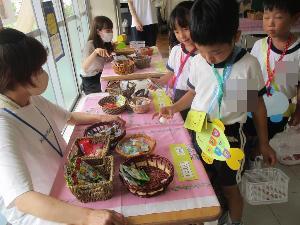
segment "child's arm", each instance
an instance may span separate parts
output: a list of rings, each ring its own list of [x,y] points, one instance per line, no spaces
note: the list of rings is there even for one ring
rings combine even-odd
[[[298,83],[297,90],[297,102],[295,111],[292,116],[289,122],[289,125],[292,126],[297,126],[300,122],[300,86]]]
[[[276,155],[274,151],[269,144],[268,137],[267,120],[267,113],[264,101],[262,96],[261,95],[258,99],[258,104],[257,109],[253,114],[253,118],[257,133],[259,141],[258,145],[260,153],[263,155],[264,161],[268,163],[271,166],[275,165],[276,161]]]
[[[152,78],[151,81],[152,81],[156,84],[161,85],[159,86],[164,86],[168,84],[169,80],[172,79],[173,75],[174,77],[174,73],[170,71],[168,71],[168,73],[159,78]],[[154,87],[153,89],[155,89]]]
[[[19,211],[50,221],[53,221],[66,224],[79,225],[110,225],[108,224],[122,225],[126,224],[124,217],[120,214],[116,212],[109,210],[95,210],[87,208],[83,208],[69,204],[49,196],[34,191],[30,191],[21,195],[15,199],[15,204]]]
[[[102,122],[106,122],[118,120],[122,122],[123,123],[125,123],[126,122],[119,117],[118,116],[104,115],[91,114],[82,112],[73,112],[72,111],[71,116],[67,123],[71,125],[89,124],[93,123]]]
[[[195,91],[190,89],[182,98],[174,104],[170,106],[164,107],[161,108],[159,113],[156,113],[152,116],[154,117],[158,115],[159,117],[172,118],[175,113],[178,112],[182,111],[189,108],[191,105],[193,101],[194,97],[196,93]]]
[[[135,20],[136,24],[136,29],[139,31],[143,31],[143,25],[140,20],[133,5],[133,4],[132,0],[128,0],[128,3],[129,9],[133,19]]]

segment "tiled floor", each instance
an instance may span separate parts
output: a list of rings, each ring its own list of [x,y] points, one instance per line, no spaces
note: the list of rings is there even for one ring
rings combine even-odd
[[[296,225],[300,224],[299,218],[298,218],[300,211],[300,165],[294,166],[284,166],[278,163],[276,167],[281,169],[290,179],[289,186],[289,202],[285,203],[266,205],[253,206],[246,203],[245,204],[243,219],[244,225]],[[216,223],[205,223],[205,225],[216,225]]]
[[[157,40],[157,46],[163,58],[168,58],[169,54],[169,43],[168,36],[165,34],[159,34]]]
[[[296,225],[300,224],[298,216],[300,216],[300,165],[294,166],[285,166],[278,164],[277,167],[284,171],[286,175],[290,177],[289,188],[289,201],[286,203],[275,204],[262,206],[251,206],[247,204],[244,211],[244,221],[245,225]]]

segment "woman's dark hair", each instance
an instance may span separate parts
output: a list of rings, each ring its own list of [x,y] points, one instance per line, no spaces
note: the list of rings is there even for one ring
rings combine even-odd
[[[282,10],[288,13],[292,16],[300,12],[300,5],[299,0],[263,0],[263,6],[264,10],[270,10],[272,11],[274,9]]]
[[[234,38],[237,33],[239,25],[239,6],[236,0],[197,0],[193,6],[191,10],[191,25],[190,27],[192,40],[196,43],[200,45],[209,45],[227,43],[232,43]]]
[[[176,23],[177,24],[181,27],[189,27],[190,23],[190,10],[192,7],[194,2],[192,1],[184,1],[180,3],[176,5],[176,6],[172,11],[170,15],[169,28],[169,44],[171,48],[178,44],[180,44],[179,43],[175,36],[174,31],[176,27]]]
[[[43,45],[37,40],[32,37],[28,36],[21,32],[17,30],[9,28],[1,28],[0,31],[0,93],[4,93],[10,90],[14,90],[18,84],[23,85],[33,85],[31,78],[36,73],[40,70],[42,66],[47,60],[47,52]]]
[[[103,29],[111,29],[113,28],[113,24],[111,20],[108,17],[104,16],[96,16],[93,20],[89,36],[88,40],[92,40],[95,48],[103,48],[107,50],[110,54],[113,50],[113,47],[111,43],[104,43],[101,37],[99,37],[98,32],[99,31]]]

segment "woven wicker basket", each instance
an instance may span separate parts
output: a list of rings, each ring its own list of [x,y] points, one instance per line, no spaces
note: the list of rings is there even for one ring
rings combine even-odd
[[[146,55],[142,55],[140,56],[134,57],[132,58],[135,64],[135,65],[138,69],[142,69],[150,67],[151,60],[151,56]]]
[[[148,47],[144,47],[139,49],[139,53],[142,55],[152,56],[153,54],[153,48]]]
[[[118,55],[130,55],[134,53],[135,52],[134,48],[129,48],[131,47],[127,48],[129,47],[121,49],[116,50],[118,49],[116,49],[114,52]]]
[[[109,82],[105,91],[106,92],[107,92],[111,95],[122,95],[126,97],[128,99],[130,99],[132,95],[135,91],[136,85],[136,83],[128,81],[126,86],[126,90],[122,89],[120,81],[112,81],[110,82]]]
[[[147,113],[150,109],[151,104],[151,100],[147,98],[143,97],[135,97],[130,101],[129,105],[134,112],[137,113],[141,114],[143,113]],[[142,104],[137,104],[138,101],[142,101],[146,104],[140,105]]]
[[[174,168],[171,162],[167,159],[161,156],[157,155],[148,155],[130,159],[129,159],[122,164],[129,166],[134,166],[138,169],[143,169],[150,178],[150,181],[146,183],[142,186],[138,186],[132,185],[125,181],[121,175],[120,176],[121,180],[130,192],[137,196],[146,198],[158,195],[165,191],[168,185],[172,182],[174,175]]]
[[[77,138],[74,142],[69,153],[68,154],[68,160],[72,161],[75,157],[80,157],[84,159],[95,158],[102,158],[107,155],[109,149],[110,143],[110,139],[109,137],[105,135],[100,135],[102,136],[86,137]],[[85,156],[83,152],[81,150],[79,145],[79,141],[84,140],[82,139],[86,139],[91,140],[91,143],[94,144],[103,143],[104,145],[104,147],[103,147],[100,155],[96,156]]]
[[[115,124],[119,127],[122,132],[121,133],[119,136],[111,135],[110,136],[110,147],[113,148],[117,145],[117,144],[126,134],[125,123],[124,123],[120,121],[113,121],[109,122],[100,122],[92,125],[86,128],[85,133],[84,131],[84,136],[92,137],[101,135],[101,132],[103,132],[103,126],[106,126],[104,125],[111,127]]]
[[[107,96],[103,98],[97,103],[102,107],[103,112],[104,112],[108,114],[115,115],[120,114],[126,110],[127,108],[127,99],[125,103],[125,104],[119,107],[113,108],[107,108],[105,105],[105,104],[110,103],[116,103],[117,101],[117,97],[119,96]]]
[[[125,75],[130,74],[134,72],[134,63],[133,61],[128,59],[129,60],[122,60],[114,61],[112,62],[113,68],[115,73],[121,75]]]
[[[92,183],[86,182],[85,184],[77,185],[67,185],[75,197],[80,201],[85,203],[89,202],[93,202],[101,200],[106,200],[112,198],[113,188],[114,165],[113,156],[107,156],[102,159],[96,158],[82,159],[87,163],[100,171],[101,175],[107,179],[106,181],[101,181],[96,183]],[[66,180],[70,179],[71,174],[70,171],[71,165],[70,163],[65,166],[65,170],[64,172]]]
[[[149,96],[149,91],[146,89],[141,89],[137,91],[132,95],[135,97],[144,97],[148,98]]]
[[[151,154],[154,150],[156,145],[156,141],[152,138],[144,134],[133,134],[125,136],[117,145],[116,148],[116,152],[122,156],[126,158],[131,158],[139,156]],[[146,152],[140,152],[136,154],[132,155],[126,154],[122,149],[122,145],[126,142],[130,140],[128,139],[139,139],[139,138],[143,139],[149,146],[149,150]]]

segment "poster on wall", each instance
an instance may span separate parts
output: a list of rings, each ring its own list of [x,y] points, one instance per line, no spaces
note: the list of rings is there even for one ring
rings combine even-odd
[[[54,9],[53,4],[50,0],[46,2],[42,2],[42,6],[45,20],[48,34],[50,41],[50,43],[55,61],[58,62],[65,55],[62,43],[61,35],[60,34],[58,25]]]

